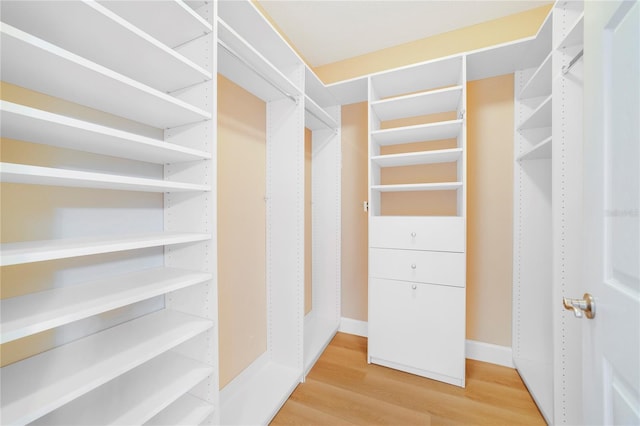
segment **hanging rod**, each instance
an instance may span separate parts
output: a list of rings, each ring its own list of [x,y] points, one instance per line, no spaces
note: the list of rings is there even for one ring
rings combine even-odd
[[[304,109],[311,115],[317,119],[330,129],[335,130],[336,130],[336,127],[335,126],[328,123],[323,119],[307,108]]]
[[[575,64],[583,55],[584,53],[584,49],[582,49],[569,63],[568,65],[562,67],[562,73],[566,75]]]
[[[243,58],[234,51],[221,40],[218,40],[218,44],[231,55],[237,59],[258,76],[281,93],[290,99],[297,104],[298,103],[298,99],[274,83],[260,72],[250,63]]]

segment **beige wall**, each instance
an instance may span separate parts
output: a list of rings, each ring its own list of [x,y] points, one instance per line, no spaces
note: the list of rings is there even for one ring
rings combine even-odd
[[[513,74],[470,82],[467,87],[467,107],[469,112],[467,121],[468,141],[468,219],[467,242],[467,339],[511,347],[512,264],[513,260],[512,244],[513,212],[513,140],[514,88]]]
[[[219,316],[219,348],[220,388],[230,381],[266,349],[266,209],[265,205],[266,159],[266,103],[220,75],[218,79],[218,266]]]

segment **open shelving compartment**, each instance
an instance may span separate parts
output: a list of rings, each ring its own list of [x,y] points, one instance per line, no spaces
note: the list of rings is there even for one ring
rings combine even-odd
[[[198,47],[180,52],[158,40],[163,36],[151,24],[146,31],[122,17],[132,3],[121,3],[121,15],[93,2],[3,2],[1,31],[3,75],[2,123],[3,155],[7,162],[0,165],[3,194],[3,220],[10,221],[12,233],[4,233],[0,249],[3,280],[1,322],[4,365],[1,370],[3,423],[12,424],[105,424],[113,421],[137,425],[170,413],[173,419],[186,419],[196,410],[200,421],[215,422],[218,410],[217,359],[217,297],[215,253],[215,139],[215,125],[210,93],[215,92],[214,62],[205,50],[215,48],[211,24],[207,33],[202,22],[213,23],[214,11],[209,4],[195,10],[180,2],[165,2],[168,8],[189,8],[180,26],[165,26],[161,31],[183,40],[195,26],[201,37]],[[137,24],[152,23],[160,16],[172,20],[148,3]],[[118,46],[127,44],[127,55]]]
[[[266,103],[266,229],[266,255],[267,335],[266,350],[221,390],[221,423],[226,424],[265,424],[270,421],[315,362],[339,328],[340,312],[340,107],[318,79],[250,2],[220,2],[219,7],[219,53],[218,70],[222,75]],[[312,189],[311,232],[311,280],[312,284],[311,311],[305,316],[305,212],[305,145],[305,127],[311,131],[311,185]]]

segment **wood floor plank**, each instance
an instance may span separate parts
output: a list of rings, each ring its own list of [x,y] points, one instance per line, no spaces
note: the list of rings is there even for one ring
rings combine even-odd
[[[516,371],[512,369],[471,360],[467,360],[467,388],[461,388],[380,366],[367,363],[367,338],[338,333],[327,348],[309,374],[305,383],[299,385],[273,421],[273,425],[334,425],[343,424],[378,425],[545,425],[544,421]]]

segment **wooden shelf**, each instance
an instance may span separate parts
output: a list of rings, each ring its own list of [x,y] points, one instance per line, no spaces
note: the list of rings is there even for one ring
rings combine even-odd
[[[2,116],[0,127],[3,137],[30,142],[135,160],[163,164],[186,161],[191,161],[211,158],[211,154],[207,152],[188,148],[158,140],[76,119],[21,105],[0,100],[0,112]]]
[[[522,99],[539,97],[551,95],[552,85],[552,70],[551,63],[552,53],[550,52],[539,67],[536,70],[529,80],[524,86],[519,96]]]
[[[415,92],[436,89],[448,86],[452,86],[461,84],[462,72],[462,56],[456,56],[445,59],[439,59],[376,74],[371,75],[371,82],[375,96],[374,100],[383,99],[392,96],[397,96]]]
[[[211,274],[207,273],[160,267],[104,278],[86,283],[78,284],[6,299],[0,300],[1,324],[0,344],[2,344],[111,310],[203,282],[212,278]]]
[[[372,110],[381,121],[391,120],[399,118],[412,117],[442,112],[457,111],[460,105],[463,90],[462,85],[448,88],[376,101],[371,103]]]
[[[425,164],[429,164],[455,162],[462,158],[463,148],[453,148],[455,149],[437,150],[387,155],[383,155],[371,157],[371,161],[381,167],[390,167],[407,166]]]
[[[2,381],[1,400],[4,424],[24,424],[39,418],[161,354],[210,328],[212,321],[165,309],[119,325],[4,367],[0,371]]]
[[[116,190],[150,192],[174,192],[197,191],[210,191],[211,187],[207,185],[176,182],[159,179],[152,179],[110,174],[79,171],[9,163],[0,163],[0,181],[7,183],[73,187]]]
[[[233,382],[221,390],[221,425],[241,425],[268,424],[297,385],[301,379],[299,370],[269,361],[262,363],[254,360],[254,365],[248,367],[243,374],[234,380],[242,380],[242,386],[229,392],[234,383]]]
[[[212,73],[206,70],[167,46],[97,2],[9,2],[3,4],[2,15],[3,22],[88,60],[163,92],[171,92],[212,78]],[[129,9],[134,2],[118,2],[123,11]],[[157,3],[148,5],[150,16],[155,17],[155,13],[150,11]],[[174,27],[168,23],[167,32]]]
[[[463,184],[460,182],[448,182],[444,183],[434,183],[412,184],[377,185],[372,185],[370,190],[380,192],[397,192],[420,191],[434,191],[457,190],[462,188]]]
[[[552,106],[551,95],[549,95],[523,122],[519,127],[519,130],[534,129],[534,128],[551,127],[552,121]]]
[[[516,159],[519,161],[539,159],[548,159],[552,158],[552,137],[547,138],[522,154]]]
[[[116,237],[94,237],[48,240],[4,243],[0,245],[0,266],[4,266],[90,255],[161,246],[197,242],[211,239],[211,235],[203,233],[165,232],[167,233],[142,234]]]
[[[227,78],[234,82],[256,96],[265,101],[269,101],[284,98],[286,93],[291,96],[298,96],[302,92],[286,76],[220,18],[218,18],[219,53],[218,66],[218,71]]]
[[[138,425],[144,423],[186,393],[197,384],[213,373],[213,367],[170,352],[166,352],[152,359],[146,363],[78,398],[32,423],[34,425],[83,426],[88,425]]]
[[[463,119],[428,124],[380,130],[371,132],[371,140],[381,146],[393,145],[416,142],[456,138],[459,134],[463,123]]]
[[[558,48],[564,48],[573,46],[582,45],[584,41],[584,13],[581,13],[576,22],[572,25],[567,34],[561,41]]]
[[[181,0],[155,1],[154,2],[144,1],[123,2],[119,1],[100,1],[101,4],[169,47],[174,48],[213,31],[212,25],[208,22],[186,3]]]
[[[185,394],[180,398],[151,419],[144,425],[155,426],[195,425],[203,424],[201,423],[214,412],[214,407],[206,402],[189,394]]]
[[[49,95],[90,107],[159,128],[169,128],[210,119],[211,113],[189,104],[113,71],[3,23],[0,26],[2,48],[1,59],[3,65],[2,76],[4,81]],[[41,70],[47,70],[47,78],[42,78]]]
[[[325,129],[337,129],[338,125],[334,118],[330,115],[322,108],[315,103],[309,96],[305,95],[305,127],[306,127],[312,130]]]

